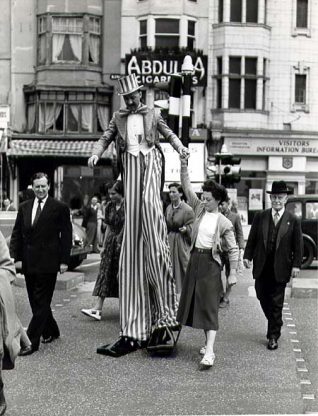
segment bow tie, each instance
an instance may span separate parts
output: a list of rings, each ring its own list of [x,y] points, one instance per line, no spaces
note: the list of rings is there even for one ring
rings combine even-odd
[[[142,115],[147,113],[148,111],[148,107],[145,105],[141,105],[134,111],[132,111],[128,109],[121,109],[120,108],[119,113],[121,117],[126,117],[131,114],[142,114]]]

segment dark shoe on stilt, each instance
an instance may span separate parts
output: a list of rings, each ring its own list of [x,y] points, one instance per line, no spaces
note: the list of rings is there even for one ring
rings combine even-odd
[[[270,350],[274,350],[278,348],[278,343],[276,339],[277,338],[270,338],[268,342],[267,348]]]
[[[148,343],[147,350],[149,353],[158,354],[171,355],[175,349],[181,330],[179,326],[175,327],[161,327],[157,328],[153,331],[151,335]],[[175,331],[178,331],[177,335],[174,334]]]
[[[115,357],[117,358],[135,351],[140,348],[138,341],[134,340],[131,338],[122,336],[118,340],[113,343],[102,346],[98,348],[96,352],[99,354],[108,356]]]

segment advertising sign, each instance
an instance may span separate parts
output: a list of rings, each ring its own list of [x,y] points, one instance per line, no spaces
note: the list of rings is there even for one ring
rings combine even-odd
[[[189,175],[192,183],[198,183],[202,184],[205,179],[205,143],[189,143],[190,157],[188,163]],[[165,157],[165,182],[180,182],[180,160],[179,155],[172,147],[169,143],[160,143]]]
[[[249,189],[249,210],[253,211],[254,210],[262,210],[263,208],[263,190],[261,189]]]
[[[126,54],[125,67],[126,73],[129,74],[135,73],[140,84],[148,86],[151,86],[158,82],[170,82],[170,75],[174,73],[181,72],[181,68],[185,55],[186,54],[175,54],[171,56],[167,56],[159,54],[150,53],[148,54],[144,53]],[[197,55],[192,57],[192,60],[195,72],[192,78],[193,86],[207,86],[207,55]]]
[[[6,105],[0,105],[0,127],[1,129],[5,129],[9,126],[8,125],[10,118],[10,107]]]
[[[306,155],[311,156],[318,156],[318,140],[313,139],[293,138],[279,138],[281,137],[273,138],[256,138],[250,137],[248,138],[226,138],[225,141],[228,151],[234,154],[247,155],[257,155],[259,156],[264,155],[289,156],[302,156]],[[290,159],[286,159],[285,163],[290,169],[292,166]]]

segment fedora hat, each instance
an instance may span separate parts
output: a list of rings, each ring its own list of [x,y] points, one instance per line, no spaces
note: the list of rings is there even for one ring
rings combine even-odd
[[[119,87],[118,94],[121,95],[126,95],[134,92],[138,90],[143,87],[143,85],[139,85],[136,76],[137,75],[133,73],[133,74],[128,75],[118,79],[118,89]]]
[[[271,191],[265,191],[269,194],[279,194],[283,193],[290,194],[293,192],[289,189],[288,190],[286,183],[283,181],[275,181],[272,183],[272,187]]]

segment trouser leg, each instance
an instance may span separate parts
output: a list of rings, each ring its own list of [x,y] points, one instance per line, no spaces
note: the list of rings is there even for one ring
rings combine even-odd
[[[38,348],[41,335],[45,338],[52,336],[56,337],[59,336],[59,331],[58,326],[52,314],[51,308],[50,306],[54,290],[57,276],[56,274],[40,274],[26,275],[27,289],[31,294],[30,302],[33,314],[28,328],[27,333],[34,348]]]

